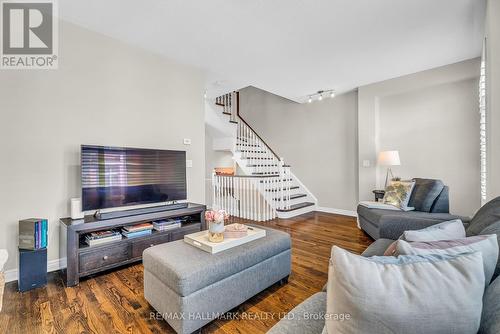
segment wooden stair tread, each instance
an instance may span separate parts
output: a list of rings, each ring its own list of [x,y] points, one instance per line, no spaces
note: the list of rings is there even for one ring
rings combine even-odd
[[[229,112],[221,112],[226,115],[231,115],[231,113]]]
[[[290,195],[289,198],[291,200],[299,198],[305,197],[308,195],[306,194],[293,194],[295,195]],[[287,197],[280,197],[278,198],[274,198],[275,201],[287,200]]]
[[[276,211],[281,212],[288,212],[304,208],[315,205],[314,203],[310,202],[305,202],[296,204],[290,206],[290,208],[286,209],[276,209]]]

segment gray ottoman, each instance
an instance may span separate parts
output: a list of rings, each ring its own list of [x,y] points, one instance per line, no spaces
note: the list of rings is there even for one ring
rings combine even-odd
[[[162,316],[177,333],[192,333],[227,311],[231,310],[256,294],[277,282],[286,281],[291,271],[291,243],[289,234],[266,227],[266,237],[245,244],[213,255],[189,245],[182,240],[156,246],[146,249],[143,254],[144,276],[144,294],[146,299]]]

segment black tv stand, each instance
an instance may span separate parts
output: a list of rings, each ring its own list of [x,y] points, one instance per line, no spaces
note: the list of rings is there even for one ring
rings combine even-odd
[[[169,204],[158,206],[134,209],[106,212],[101,212],[97,211],[94,215],[95,218],[99,220],[104,220],[132,216],[158,212],[169,211],[178,209],[187,208],[189,203],[172,203],[174,204]]]
[[[60,234],[60,258],[67,257],[66,280],[67,286],[73,286],[79,283],[80,278],[127,264],[142,260],[142,253],[146,248],[171,241],[183,239],[184,235],[207,229],[205,221],[205,205],[190,203],[181,203],[182,207],[175,208],[169,205],[167,211],[164,206],[162,211],[158,211],[105,219],[97,219],[92,215],[87,216],[83,219],[75,220],[68,218],[60,219],[61,227]],[[119,231],[122,227],[142,223],[152,222],[171,218],[181,218],[182,222],[181,226],[167,231],[154,231],[148,235],[135,238],[122,237],[122,239],[98,245],[90,246],[85,242],[85,235],[91,232],[109,230],[113,229]]]

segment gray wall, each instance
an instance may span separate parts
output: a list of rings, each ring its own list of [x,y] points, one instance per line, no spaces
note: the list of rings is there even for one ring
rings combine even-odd
[[[394,174],[403,178],[422,177],[441,179],[450,187],[450,203],[452,212],[465,215],[472,215],[480,205],[480,191],[478,177],[480,168],[479,163],[479,144],[478,127],[479,121],[477,93],[478,80],[471,79],[385,97],[380,100],[379,129],[379,151],[395,149],[399,151],[402,165],[393,168]],[[378,168],[378,188],[382,187],[385,180],[386,168]]]
[[[500,196],[500,99],[500,1],[496,0],[488,0],[487,7],[486,33],[487,45],[486,65],[487,73],[487,111],[488,133],[487,141],[488,149],[487,190],[488,198],[491,199]]]
[[[340,95],[335,98],[309,104],[299,104],[253,87],[248,87],[240,91],[240,112],[245,119],[268,144],[284,159],[286,163],[291,164],[293,172],[318,199],[319,206],[323,207],[346,210],[355,210],[357,202],[357,142],[356,126],[357,96],[356,91]]]
[[[173,63],[163,58],[67,23],[61,23],[59,70],[49,71],[0,71],[0,78],[0,205],[1,219],[0,248],[5,248],[11,253],[6,269],[17,268],[17,220],[31,217],[45,217],[49,219],[49,261],[59,258],[58,219],[69,215],[68,200],[73,197],[80,197],[79,152],[80,144],[93,144],[187,150],[187,159],[193,160],[193,168],[188,169],[188,196],[191,201],[204,202],[205,192],[203,180],[205,174],[203,88],[204,81],[202,72],[193,68]],[[182,138],[191,138],[192,145],[184,147]]]
[[[404,178],[425,177],[442,179],[450,188],[450,203],[452,212],[465,215],[472,215],[480,206],[479,162],[479,131],[478,92],[479,58],[381,82],[359,88],[359,116],[359,191],[361,200],[372,200],[373,195],[371,191],[376,188],[383,188],[386,168],[375,165],[378,152],[386,150],[399,150],[402,166],[393,168],[394,173]],[[363,167],[363,160],[370,160],[370,167]]]

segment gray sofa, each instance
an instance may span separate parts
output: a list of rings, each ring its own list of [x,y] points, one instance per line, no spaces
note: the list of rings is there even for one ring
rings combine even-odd
[[[392,239],[396,239],[406,230],[413,230],[420,229],[445,221],[460,218],[466,225],[470,218],[449,214],[449,188],[439,180],[415,178],[415,187],[410,198],[409,207],[415,207],[415,211],[400,211],[380,209],[372,209],[359,205],[357,209],[359,227],[376,240],[380,238]]]
[[[326,311],[326,292],[322,291],[315,294],[290,311],[288,315],[275,325],[268,333],[271,334],[300,334],[304,333],[313,334],[318,334],[322,333],[324,326],[324,321],[320,318],[310,316],[313,314],[324,314]],[[479,334],[500,334],[500,258],[497,265],[492,281],[485,291],[483,299],[483,307],[481,325]],[[500,196],[485,205],[477,212],[466,229],[467,236],[490,234],[497,234],[500,243]],[[362,256],[381,256],[387,248],[394,240],[381,238],[377,240],[366,249]]]

